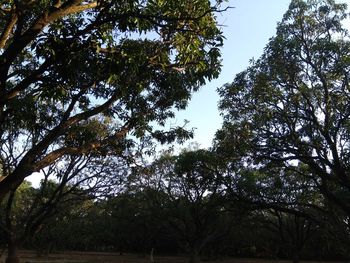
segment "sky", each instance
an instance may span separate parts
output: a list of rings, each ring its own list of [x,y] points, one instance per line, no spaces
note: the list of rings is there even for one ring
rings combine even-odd
[[[177,113],[175,119],[171,120],[172,124],[182,125],[184,120],[188,120],[187,128],[195,127],[195,132],[193,140],[187,142],[185,145],[192,142],[199,143],[200,148],[205,148],[210,147],[216,131],[221,127],[222,119],[217,108],[219,97],[216,91],[217,88],[222,86],[226,83],[232,82],[236,74],[244,70],[249,64],[251,58],[259,58],[261,55],[270,38],[275,35],[277,23],[281,20],[289,5],[290,0],[230,0],[228,4],[233,8],[223,13],[217,15],[218,20],[222,27],[223,33],[226,39],[222,51],[222,71],[218,79],[214,80],[202,87],[200,91],[192,95],[192,98],[186,110]]]

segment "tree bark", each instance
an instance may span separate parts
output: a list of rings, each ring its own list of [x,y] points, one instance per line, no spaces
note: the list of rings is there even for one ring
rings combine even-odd
[[[191,252],[190,259],[189,258],[189,263],[196,263],[200,262],[199,253],[197,249],[193,249]]]
[[[293,263],[299,263],[300,258],[299,253],[300,255],[299,251],[298,247],[297,249],[296,247],[293,252]]]
[[[19,263],[19,259],[18,246],[16,241],[12,238],[10,238],[10,240],[8,242],[8,250],[7,257],[5,263]]]

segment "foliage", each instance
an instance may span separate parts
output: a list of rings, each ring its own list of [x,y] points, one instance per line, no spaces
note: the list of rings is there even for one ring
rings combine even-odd
[[[225,167],[216,154],[207,150],[186,151],[176,156],[165,154],[145,169],[141,170],[137,176],[141,178],[142,185],[153,190],[153,195],[148,197],[149,200],[153,200],[154,204],[163,216],[168,235],[174,238],[177,242],[179,247],[185,250],[190,256],[190,261],[195,262],[199,259],[200,255],[205,247],[211,242],[217,241],[224,237],[228,234],[233,223],[237,217],[232,210],[228,210],[228,200],[226,196],[221,173]]]
[[[163,142],[180,138],[186,138],[191,135],[182,128],[174,128],[166,133],[153,127],[156,123],[160,128],[169,117],[174,117],[173,109],[184,109],[192,91],[196,90],[208,80],[218,76],[220,69],[220,50],[223,38],[217,26],[214,13],[219,10],[220,1],[212,3],[206,0],[156,1],[129,0],[125,1],[99,1],[64,0],[60,1],[2,1],[0,7],[0,155],[3,178],[0,183],[0,198],[18,185],[33,172],[38,172],[68,156],[94,153],[120,155],[134,146],[131,138],[140,138],[149,133]]]
[[[136,142],[150,136],[164,143],[178,139],[182,140],[192,136],[190,132],[179,126],[164,132],[163,127],[167,119],[174,116],[174,110],[185,108],[192,92],[198,90],[206,81],[218,76],[220,69],[220,53],[223,37],[217,25],[215,12],[220,12],[219,7],[221,1],[213,2],[207,0],[155,1],[141,1],[135,0],[117,1],[111,0],[95,1],[70,0],[44,1],[0,1],[0,201],[6,203],[4,216],[9,245],[7,262],[18,262],[16,247],[28,237],[34,234],[42,223],[56,212],[73,190],[78,195],[86,195],[87,190],[104,191],[97,194],[102,195],[118,181],[120,173],[137,152]],[[36,172],[44,175],[43,188],[36,195],[29,206],[29,211],[24,211],[24,224],[17,224],[14,213],[15,209],[17,190],[26,178]],[[107,183],[108,175],[113,166],[115,179]],[[45,172],[56,178],[52,184]],[[37,202],[45,193],[49,196],[42,202]]]
[[[349,145],[349,116],[350,110],[348,85],[350,45],[348,31],[343,27],[347,17],[345,4],[338,4],[331,0],[313,1],[294,0],[278,26],[276,36],[271,39],[260,59],[251,62],[251,66],[236,76],[234,82],[223,87],[219,90],[221,97],[220,107],[225,119],[222,129],[217,134],[217,147],[228,153],[234,149],[245,156],[244,162],[255,168],[268,170],[268,167],[276,167],[285,172],[277,176],[282,180],[286,177],[300,177],[301,181],[320,191],[326,198],[349,214]],[[271,178],[275,178],[276,171],[271,169]]]
[[[34,240],[38,232],[44,235],[38,243],[44,244],[46,249],[51,249],[53,245],[60,247],[65,246],[53,241],[58,235],[62,235],[61,231],[71,229],[75,226],[72,222],[75,214],[79,214],[81,227],[86,224],[81,221],[84,220],[90,223],[85,215],[93,199],[102,198],[108,193],[109,195],[113,189],[115,194],[117,189],[115,185],[121,183],[121,179],[126,176],[126,162],[121,160],[97,157],[93,155],[86,156],[71,156],[57,163],[52,164],[43,171],[41,175],[43,178],[38,188],[33,187],[25,181],[16,189],[7,194],[1,203],[0,228],[4,234],[3,236],[8,245],[8,262],[15,262],[18,260],[17,249]],[[73,248],[82,248],[88,241],[88,239],[80,245]],[[57,228],[50,229],[50,224],[58,224]],[[63,224],[69,221],[68,226]],[[113,169],[113,175],[111,175],[111,169]],[[74,243],[67,238],[71,244]],[[72,239],[77,242],[77,239]]]

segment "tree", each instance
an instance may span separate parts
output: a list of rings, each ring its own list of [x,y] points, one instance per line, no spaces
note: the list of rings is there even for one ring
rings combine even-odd
[[[6,242],[8,245],[7,258],[17,258],[18,250],[17,252],[18,247],[17,228],[16,226],[22,224],[24,220],[22,216],[23,213],[27,213],[31,208],[30,204],[26,201],[30,200],[34,200],[35,193],[35,189],[31,185],[31,183],[24,181],[21,185],[15,192],[11,192],[8,196],[6,202],[0,203],[0,207],[3,212],[1,215],[0,227],[4,235]]]
[[[131,148],[128,134],[138,138],[148,133],[162,141],[173,140],[177,135],[188,138],[189,134],[179,127],[164,133],[151,126],[156,123],[162,126],[167,118],[174,115],[173,110],[184,108],[192,91],[196,91],[207,80],[218,76],[220,60],[221,33],[217,26],[214,14],[221,1],[217,1],[213,7],[208,0],[154,1],[139,1],[135,0],[115,1],[108,0],[94,1],[71,0],[55,1],[1,1],[0,6],[0,155],[1,165],[0,198],[20,185],[26,177],[41,170],[67,156],[91,153],[119,153]]]
[[[127,173],[127,165],[120,160],[97,157],[92,155],[87,155],[83,156],[71,156],[57,163],[52,164],[43,171],[43,178],[39,188],[34,188],[26,181],[17,188],[6,195],[0,207],[3,211],[0,216],[0,228],[4,231],[8,246],[7,253],[8,253],[7,262],[14,262],[18,261],[18,249],[22,247],[25,243],[30,242],[36,234],[44,228],[47,223],[64,216],[68,217],[74,207],[79,203],[83,203],[89,200],[102,197],[111,192],[111,188],[114,189],[116,184],[120,183]],[[112,177],[110,169],[114,169]],[[48,241],[46,245],[50,245],[52,241]]]
[[[175,242],[171,240],[171,237],[165,235],[165,226],[164,222],[166,219],[162,210],[154,199],[155,196],[160,195],[156,189],[146,187],[138,184],[139,188],[127,189],[125,193],[120,194],[108,201],[108,208],[110,212],[112,225],[111,230],[113,233],[114,242],[113,244],[120,253],[129,252],[138,253],[143,257],[149,254],[153,249],[156,249],[156,253],[169,252],[165,250],[168,247],[172,249],[172,252],[176,251],[177,247]],[[171,246],[175,244],[175,247]]]
[[[189,254],[191,263],[199,261],[201,253],[207,244],[219,240],[228,234],[233,222],[237,219],[232,211],[228,209],[228,199],[226,198],[222,172],[225,167],[218,157],[213,151],[199,150],[184,152],[176,156],[165,154],[140,172],[143,179],[143,185],[156,190],[155,195],[149,200],[154,200],[155,205],[163,216],[169,234],[177,241],[179,246],[186,250]]]
[[[263,243],[255,242],[254,247],[260,248],[262,253],[269,253],[269,256],[280,257],[288,257],[293,258],[293,262],[298,262],[305,246],[310,238],[314,228],[324,224],[325,219],[329,212],[328,206],[326,207],[325,199],[319,192],[313,182],[301,174],[289,169],[275,165],[260,166],[245,163],[246,158],[241,158],[244,160],[235,160],[230,169],[230,173],[225,179],[225,183],[229,197],[231,202],[240,203],[240,207],[246,205],[246,209],[249,209],[252,216],[251,221],[257,221],[250,226],[258,229],[261,228],[268,231],[257,231],[262,235]],[[266,241],[270,239],[271,243],[268,245]],[[303,170],[302,166],[297,168]]]
[[[109,216],[106,212],[105,200],[88,200],[72,203],[73,202],[64,204],[58,213],[46,220],[46,224],[42,226],[39,232],[25,244],[27,248],[36,248],[39,255],[50,253],[53,251],[61,250],[96,251],[103,251],[114,245],[111,241],[113,235],[111,222]]]
[[[217,134],[219,148],[227,147],[241,152],[247,165],[256,168],[280,167],[284,171],[284,176],[301,176],[305,182],[317,188],[324,197],[350,215],[349,197],[350,191],[349,157],[350,149],[349,138],[350,132],[349,127],[350,105],[349,94],[350,49],[349,32],[344,28],[346,16],[346,4],[337,4],[334,0],[310,1],[293,0],[281,23],[278,24],[276,36],[272,38],[266,47],[263,55],[256,61],[252,61],[250,67],[236,76],[234,82],[219,89],[221,97],[220,107],[225,119],[222,129]]]
[[[272,209],[271,214],[276,217],[271,219],[273,220],[272,223],[278,230],[282,249],[289,254],[289,256],[293,259],[293,263],[298,263],[301,255],[306,243],[311,237],[312,232],[313,222],[304,217],[302,217],[296,214],[289,214],[280,212],[275,210],[274,212]]]

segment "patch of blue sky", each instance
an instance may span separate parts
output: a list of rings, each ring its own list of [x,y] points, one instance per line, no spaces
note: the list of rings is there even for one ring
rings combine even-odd
[[[211,146],[216,131],[221,127],[222,119],[218,110],[218,105],[219,97],[216,91],[218,87],[222,86],[233,81],[235,75],[245,69],[249,64],[249,60],[253,58],[259,58],[270,38],[274,36],[276,31],[277,23],[282,20],[283,15],[287,10],[291,0],[231,0],[228,5],[235,7],[217,15],[218,21],[222,26],[222,30],[225,37],[224,46],[222,49],[222,70],[220,76],[216,79],[207,84],[198,92],[193,94],[190,102],[186,110],[177,112],[175,119],[170,121],[172,125],[182,125],[184,120],[188,120],[187,128],[195,128],[194,138],[188,144],[198,143],[201,148],[207,148]]]

